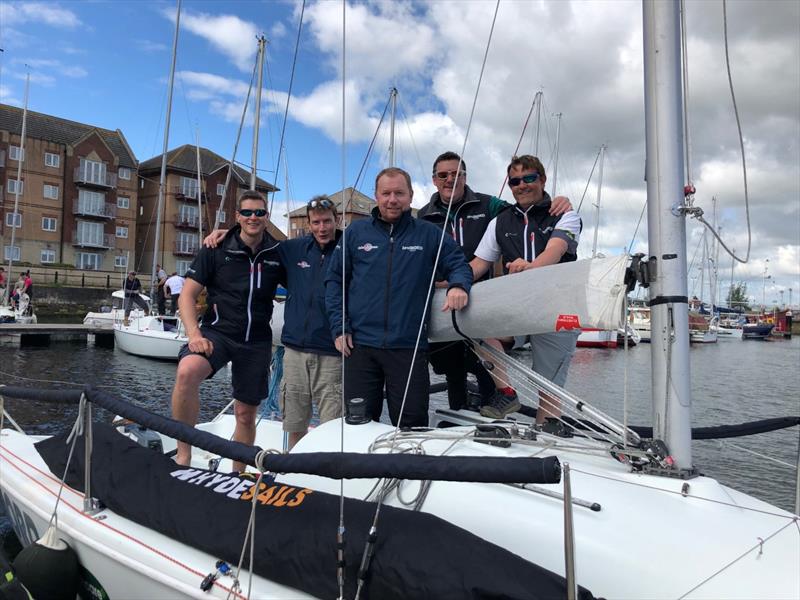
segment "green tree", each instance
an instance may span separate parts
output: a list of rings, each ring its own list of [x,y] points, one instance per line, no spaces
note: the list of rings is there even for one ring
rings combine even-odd
[[[748,301],[747,284],[739,281],[738,283],[731,285],[727,297],[728,306],[736,308],[741,308],[745,310],[750,310],[750,306]]]

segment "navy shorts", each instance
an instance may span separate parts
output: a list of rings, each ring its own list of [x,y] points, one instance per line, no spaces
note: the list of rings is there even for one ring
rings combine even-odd
[[[251,343],[240,343],[232,340],[228,337],[210,328],[201,328],[201,334],[213,343],[213,350],[210,357],[189,350],[188,344],[184,344],[179,353],[179,361],[188,355],[196,354],[207,359],[213,371],[208,377],[210,379],[223,367],[230,361],[232,368],[232,378],[233,396],[236,400],[249,405],[257,406],[268,396],[269,371],[271,356],[271,341],[266,341]]]

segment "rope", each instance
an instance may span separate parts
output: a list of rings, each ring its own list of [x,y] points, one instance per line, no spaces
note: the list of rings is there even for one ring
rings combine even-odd
[[[721,448],[725,444],[738,450],[751,454],[760,458],[788,468],[797,471],[799,467],[768,455],[763,454],[725,440],[718,440],[718,443]]]
[[[539,105],[541,111],[541,99],[542,91],[538,90],[535,94],[529,111],[524,122],[521,134],[512,156],[517,156],[520,147],[524,138],[526,130],[533,112],[537,103],[537,99],[539,99]],[[506,174],[497,197],[501,197],[508,179],[508,174]]]
[[[66,441],[70,446],[65,467],[64,473],[59,483],[59,488],[54,508],[49,521],[49,526],[55,525],[56,529],[58,528],[58,519],[57,514],[59,503],[60,503],[66,479],[76,443],[78,437],[84,434],[84,427],[85,409],[87,400],[85,395],[82,394],[79,406],[77,418]],[[89,456],[84,459],[89,461]]]
[[[290,80],[288,88],[287,97],[279,143],[279,149],[276,163],[274,183],[273,187],[277,190],[277,183],[281,157],[283,148],[283,144],[288,116],[289,105],[292,94],[293,84],[301,34],[306,0],[303,0],[301,10],[291,71]],[[275,193],[273,192],[269,208],[269,214],[272,214]]]

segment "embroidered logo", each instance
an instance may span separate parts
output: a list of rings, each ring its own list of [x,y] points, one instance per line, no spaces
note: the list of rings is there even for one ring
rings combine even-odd
[[[264,264],[266,264],[270,266],[276,267],[280,266],[280,262],[276,261],[264,260]]]
[[[506,238],[513,237],[517,237],[518,234],[514,232],[507,232],[504,234]]]
[[[420,251],[424,250],[424,247],[420,245],[415,245],[417,246],[402,246],[401,249],[407,251],[414,253],[412,252]]]
[[[486,214],[484,213],[479,213],[481,214],[469,215],[465,218],[474,220],[478,219],[482,219],[486,217]]]
[[[366,252],[370,252],[370,251],[378,249],[379,247],[368,242],[357,248],[358,250],[362,250]]]
[[[311,265],[304,260],[301,260],[301,261],[297,263],[297,266],[303,269],[311,268]]]

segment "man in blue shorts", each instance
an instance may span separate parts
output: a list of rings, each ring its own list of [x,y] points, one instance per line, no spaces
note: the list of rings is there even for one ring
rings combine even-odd
[[[172,399],[172,417],[190,425],[196,424],[199,410],[199,385],[230,361],[232,365],[232,382],[236,423],[233,440],[252,445],[255,439],[255,420],[259,403],[267,396],[272,337],[270,325],[273,299],[277,285],[285,282],[285,272],[278,253],[278,244],[266,231],[268,216],[265,198],[256,191],[245,191],[240,198],[236,215],[237,225],[230,230],[217,248],[202,248],[187,271],[186,278],[179,300],[180,315],[187,333],[188,343],[181,348]],[[191,460],[191,445],[179,441],[175,461],[182,465],[189,465]],[[205,287],[207,291],[207,308],[199,326],[197,322],[196,300]],[[244,465],[235,461],[233,468],[242,472]]]

